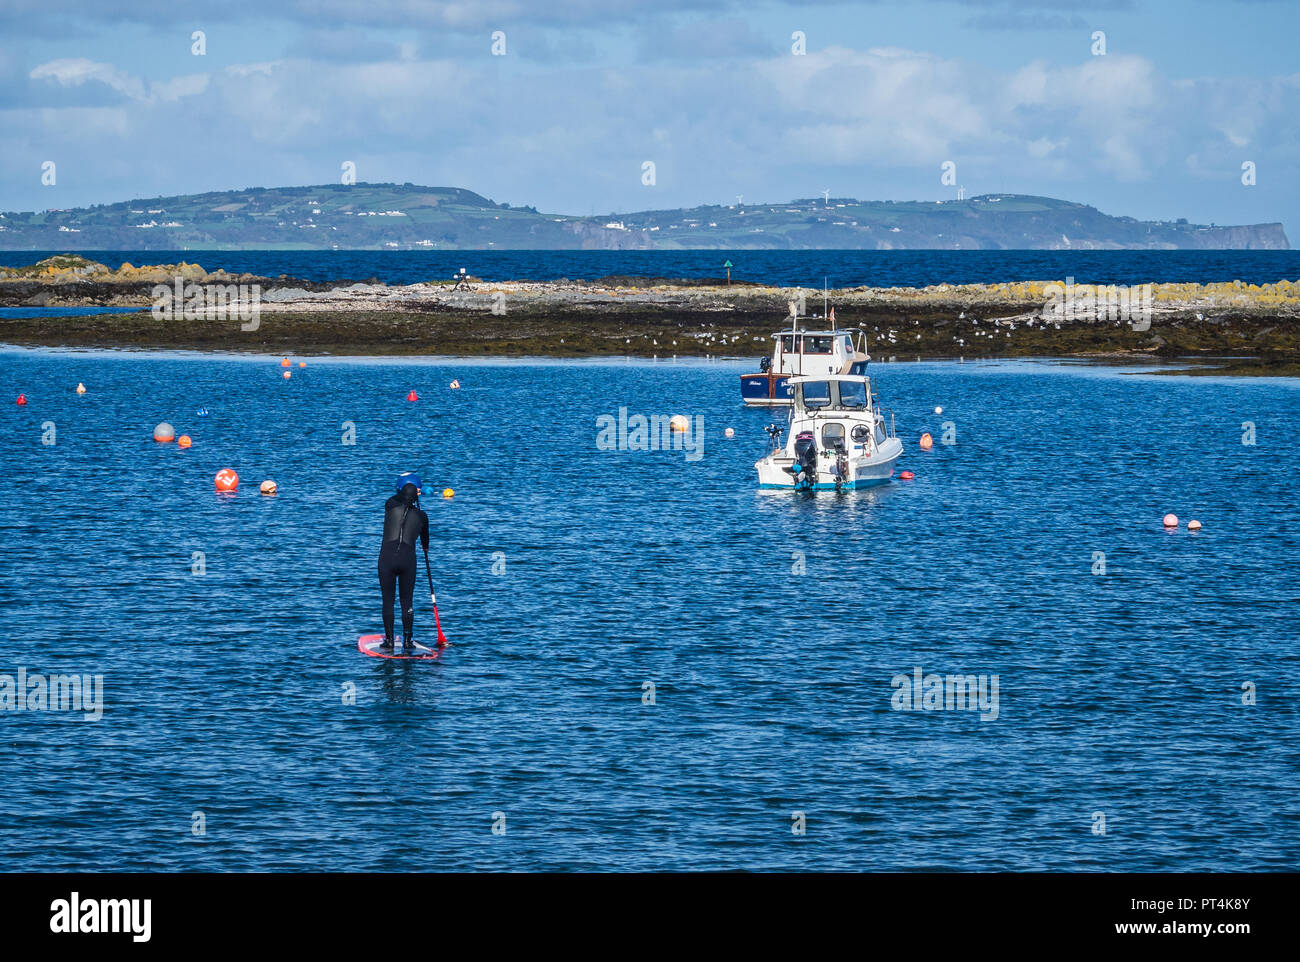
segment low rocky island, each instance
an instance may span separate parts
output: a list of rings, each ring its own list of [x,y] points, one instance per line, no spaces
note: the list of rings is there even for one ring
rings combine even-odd
[[[0,316],[0,342],[17,345],[183,349],[306,354],[509,356],[756,356],[769,352],[771,333],[788,323],[791,303],[802,303],[808,315],[820,313],[823,291],[740,282],[611,277],[588,281],[436,281],[390,286],[372,279],[326,283],[206,270],[197,264],[110,267],[80,256],[64,254],[23,268],[0,268],[0,307],[43,308],[39,316]],[[828,292],[838,326],[864,329],[875,359],[1026,357],[1214,360],[1216,365],[1193,368],[1212,373],[1299,374],[1300,366],[1300,283],[1151,284],[1117,290],[1044,279],[1014,283],[895,288],[852,287]],[[75,313],[85,307],[121,308],[121,312]]]

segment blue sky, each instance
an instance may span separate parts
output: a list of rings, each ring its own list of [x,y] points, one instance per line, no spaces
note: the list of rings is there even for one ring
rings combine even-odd
[[[966,193],[1023,192],[1084,201],[1113,214],[1225,224],[1283,221],[1294,244],[1300,231],[1300,5],[1290,0],[1098,0],[1086,5],[1057,0],[923,0],[852,3],[744,3],[731,0],[624,0],[433,2],[410,0],[251,2],[4,0],[0,15],[0,209],[41,209],[215,189],[338,182],[343,161],[356,163],[358,179],[467,187],[499,201],[582,215],[745,199],[773,202],[822,192],[868,199],[936,199],[956,196],[939,178],[950,160]],[[193,56],[191,33],[206,33],[206,55]],[[491,34],[505,32],[506,55],[493,57]],[[1093,31],[1105,31],[1106,54],[1093,55]],[[56,184],[40,182],[45,161],[56,163]],[[642,184],[643,162],[655,163],[655,184]],[[806,35],[806,54],[792,52],[795,30]],[[1255,185],[1241,183],[1245,162],[1255,164]]]

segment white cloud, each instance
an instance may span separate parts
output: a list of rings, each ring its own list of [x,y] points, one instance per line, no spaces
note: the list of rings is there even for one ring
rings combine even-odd
[[[131,99],[142,100],[146,98],[145,85],[139,78],[133,77],[110,64],[95,62],[85,58],[64,58],[54,60],[38,66],[31,71],[30,78],[34,80],[50,80],[64,87],[74,87],[90,82],[101,83]]]

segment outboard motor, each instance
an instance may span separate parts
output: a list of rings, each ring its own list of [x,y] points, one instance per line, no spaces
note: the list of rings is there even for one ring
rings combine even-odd
[[[838,491],[841,487],[848,478],[848,458],[842,439],[835,439],[828,442],[826,453],[833,461],[832,473]]]
[[[804,431],[795,436],[794,451],[795,462],[790,469],[795,476],[796,482],[796,488],[805,489],[811,488],[816,482],[817,474],[817,452],[814,432]]]

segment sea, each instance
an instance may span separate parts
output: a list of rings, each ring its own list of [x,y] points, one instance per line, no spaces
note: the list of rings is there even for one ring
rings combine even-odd
[[[122,263],[143,264],[197,263],[206,269],[275,277],[283,275],[316,282],[376,280],[395,285],[450,279],[461,271],[487,281],[526,280],[594,280],[606,277],[726,278],[730,261],[731,279],[770,285],[821,288],[920,286],[1066,279],[1072,276],[1080,284],[1204,283],[1241,281],[1251,285],[1300,280],[1300,251],[1045,251],[1023,250],[993,251],[757,251],[490,251],[370,251],[161,250],[155,251],[85,251],[83,255],[117,269]],[[0,267],[21,267],[63,251],[0,251]]]
[[[1171,376],[1166,368],[1028,360],[873,364],[874,387],[894,416],[911,479],[846,494],[759,491],[754,466],[780,413],[741,406],[738,362],[679,359],[590,361],[320,358],[277,357],[5,348],[0,356],[0,736],[0,845],[6,871],[849,870],[1294,871],[1300,868],[1300,588],[1300,487],[1295,484],[1300,379]],[[1295,254],[1142,255],[831,255],[732,254],[744,271],[789,283],[902,283],[1074,274],[1079,281],[1296,277]],[[358,636],[382,630],[377,565],[384,501],[408,469],[429,485],[430,577],[449,646],[434,663],[381,660],[358,652]],[[410,280],[463,267],[482,276],[626,273],[634,255],[184,254],[210,268]],[[600,442],[607,419],[679,415],[690,418],[690,446]],[[712,253],[655,258],[655,274],[717,273]],[[433,641],[432,607],[421,557],[414,634]],[[163,420],[193,439],[188,450],[150,439]],[[237,493],[214,490],[220,469],[239,472]]]

